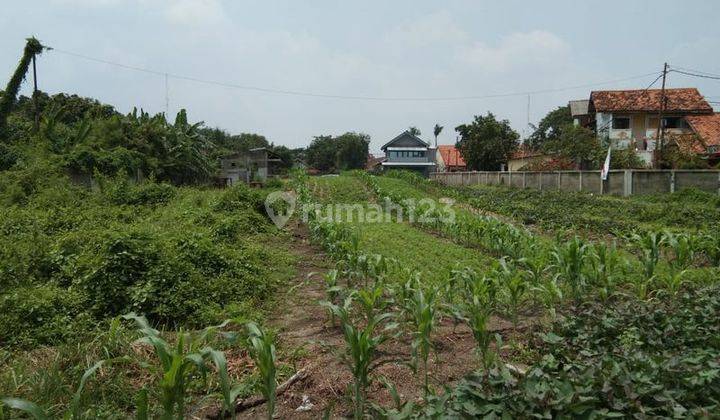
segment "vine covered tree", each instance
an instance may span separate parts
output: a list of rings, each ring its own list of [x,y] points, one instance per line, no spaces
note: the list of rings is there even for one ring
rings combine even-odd
[[[22,83],[25,78],[31,62],[35,56],[42,53],[44,47],[36,38],[32,37],[27,39],[23,54],[19,63],[16,69],[8,83],[0,99],[0,136],[4,137],[7,127],[7,118],[11,111],[15,102]]]

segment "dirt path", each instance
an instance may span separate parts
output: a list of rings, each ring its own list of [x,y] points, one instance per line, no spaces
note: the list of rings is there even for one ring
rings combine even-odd
[[[277,401],[277,418],[320,418],[327,412],[333,419],[351,415],[350,387],[352,379],[347,366],[341,362],[338,353],[344,349],[344,341],[340,329],[329,325],[326,311],[318,304],[325,296],[322,274],[335,266],[320,248],[310,243],[307,226],[296,225],[292,227],[291,248],[298,258],[297,275],[288,288],[285,298],[268,323],[279,330],[279,347],[282,351],[281,359],[292,357],[297,370],[305,369],[308,374],[307,378],[294,384]],[[470,330],[461,325],[455,328],[449,318],[440,322],[434,334],[435,353],[430,356],[429,367],[432,387],[441,392],[444,385],[450,385],[478,367],[478,361],[474,351],[475,345]],[[403,400],[421,402],[422,382],[405,363],[390,363],[379,369],[375,375],[387,378],[396,386]],[[410,359],[410,341],[406,338],[390,342],[381,351],[386,357]],[[374,381],[369,392],[369,401],[387,407],[393,404],[389,394],[378,381]],[[491,328],[505,336],[511,332],[511,324],[501,319],[494,319]],[[241,418],[259,418],[267,416],[263,405],[241,413]]]

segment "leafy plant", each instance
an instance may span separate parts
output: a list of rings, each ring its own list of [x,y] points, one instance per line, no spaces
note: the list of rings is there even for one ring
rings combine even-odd
[[[340,322],[346,344],[345,359],[351,371],[354,381],[353,389],[354,401],[354,418],[359,419],[363,417],[367,396],[367,389],[370,383],[372,372],[384,362],[376,360],[378,347],[388,339],[387,331],[394,328],[396,324],[387,324],[392,317],[391,313],[374,314],[366,321],[364,327],[360,327],[353,322],[350,315],[352,303],[352,297],[347,297],[343,305],[335,305],[328,302],[322,302],[333,311]],[[377,331],[381,328],[385,328],[381,331]]]
[[[429,392],[428,377],[429,377],[428,366],[428,359],[432,346],[431,335],[435,327],[436,317],[435,297],[438,291],[434,289],[429,290],[428,294],[425,294],[422,289],[418,288],[414,292],[411,299],[407,303],[411,310],[411,318],[413,321],[413,335],[414,337],[412,346],[413,356],[416,365],[421,361],[424,377],[424,395],[426,399]]]
[[[267,403],[267,413],[268,419],[272,419],[275,411],[276,393],[277,382],[276,381],[276,367],[277,361],[275,347],[272,337],[260,328],[257,324],[251,322],[247,324],[249,351],[260,374],[261,380],[260,387],[263,395],[266,399]]]

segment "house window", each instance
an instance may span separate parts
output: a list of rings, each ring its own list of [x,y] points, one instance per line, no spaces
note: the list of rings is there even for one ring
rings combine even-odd
[[[630,118],[628,117],[613,117],[612,124],[612,128],[615,129],[620,129],[624,130],[630,128]]]
[[[677,129],[687,128],[687,126],[684,118],[682,117],[666,117],[664,118],[663,119],[663,126],[664,128]]]

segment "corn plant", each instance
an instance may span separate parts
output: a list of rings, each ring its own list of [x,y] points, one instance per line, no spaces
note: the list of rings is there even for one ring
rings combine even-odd
[[[664,290],[671,295],[676,295],[680,290],[685,282],[684,278],[683,278],[686,273],[686,270],[678,271],[673,269],[669,274],[663,275],[655,276],[655,280],[657,284],[660,288]]]
[[[246,325],[248,336],[248,346],[249,352],[261,376],[260,389],[267,402],[267,413],[268,419],[272,419],[275,411],[276,393],[277,382],[276,381],[276,365],[277,361],[275,347],[273,338],[260,328],[256,323],[251,322]]]
[[[627,263],[619,254],[616,249],[615,245],[609,246],[604,243],[599,243],[591,248],[590,258],[592,269],[589,273],[589,282],[598,293],[599,297],[603,301],[607,300],[614,293],[620,272],[620,271]]]
[[[353,297],[349,296],[341,306],[326,302],[321,303],[334,311],[340,322],[346,344],[345,360],[349,367],[353,376],[354,418],[359,419],[363,417],[366,404],[367,390],[371,380],[371,373],[383,363],[376,360],[378,347],[388,339],[387,331],[395,327],[395,325],[386,323],[391,319],[392,315],[388,313],[376,314],[366,320],[364,328],[354,324],[350,315]],[[377,331],[384,326],[383,331]]]
[[[694,236],[682,233],[676,234],[666,230],[663,235],[663,239],[665,243],[673,252],[673,258],[670,262],[670,265],[673,271],[681,271],[689,267],[693,263],[698,244],[698,242]]]
[[[385,288],[380,285],[373,288],[361,289],[353,292],[353,293],[363,312],[365,319],[369,320],[375,317],[378,312],[382,311],[387,307],[389,303],[385,296]]]
[[[651,232],[646,232],[642,234],[635,233],[631,235],[630,239],[639,249],[641,253],[639,257],[643,267],[643,273],[646,281],[651,281],[654,275],[661,253],[665,240],[663,233]]]
[[[333,303],[337,303],[340,293],[344,289],[338,285],[338,270],[332,269],[323,275],[324,280],[326,289],[326,295],[327,301]],[[331,325],[334,327],[335,325],[335,317],[333,311],[328,311],[330,316]]]
[[[720,266],[720,236],[716,233],[702,236],[700,240],[700,244],[704,254],[706,255],[712,265],[716,267]]]
[[[552,267],[556,270],[557,277],[568,285],[574,298],[578,299],[582,290],[586,283],[585,267],[586,263],[589,258],[589,250],[588,246],[577,236],[563,244],[557,244],[551,252],[551,257],[553,261]]]
[[[492,341],[491,333],[488,328],[488,323],[495,309],[495,300],[497,287],[492,280],[483,277],[471,279],[472,283],[467,286],[470,291],[464,306],[465,317],[472,332],[477,345],[477,349],[484,367],[489,369],[493,356],[490,350],[490,345]]]
[[[411,310],[411,318],[413,321],[413,338],[412,350],[415,369],[417,369],[418,362],[422,362],[424,377],[424,396],[426,400],[429,391],[428,380],[429,375],[427,365],[429,354],[432,347],[431,336],[436,320],[435,297],[438,291],[432,288],[426,296],[422,289],[418,288],[413,294],[411,300],[407,303]]]
[[[543,280],[537,286],[531,287],[540,301],[550,314],[552,319],[556,319],[556,305],[562,301],[564,295],[558,281],[559,274],[553,277]]]
[[[511,320],[515,329],[517,329],[518,321],[518,312],[528,288],[526,279],[524,277],[524,272],[517,269],[514,265],[510,265],[505,258],[500,258],[500,267],[497,273],[498,278],[509,307]]]
[[[188,385],[197,374],[205,375],[207,368],[205,361],[210,349],[203,346],[208,338],[218,327],[207,328],[195,337],[180,330],[177,336],[177,342],[174,346],[163,339],[158,331],[150,327],[146,318],[132,313],[122,317],[126,319],[134,320],[143,336],[137,341],[151,345],[154,349],[156,355],[161,362],[159,368],[156,368],[159,378],[158,385],[160,389],[160,400],[163,411],[161,418],[165,419],[184,418],[185,412],[185,398]]]

